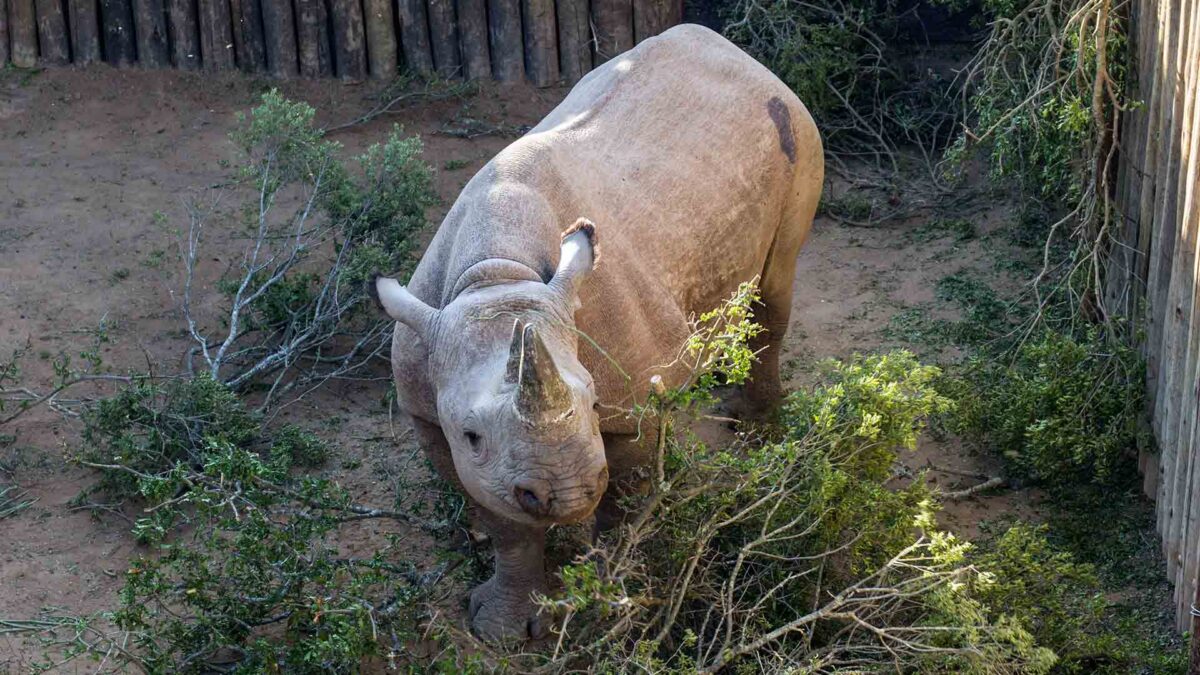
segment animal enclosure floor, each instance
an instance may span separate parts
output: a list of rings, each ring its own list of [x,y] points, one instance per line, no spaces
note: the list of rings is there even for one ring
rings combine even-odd
[[[187,223],[183,203],[187,196],[224,178],[220,162],[234,155],[228,138],[236,112],[248,110],[271,84],[237,75],[218,77],[97,67],[39,72],[0,71],[0,356],[29,343],[20,384],[40,392],[52,387],[55,354],[77,354],[90,346],[90,332],[103,322],[110,338],[100,353],[114,371],[152,368],[156,373],[179,373],[188,342],[178,310],[178,236]],[[822,216],[799,260],[786,370],[793,386],[809,384],[817,360],[918,344],[895,333],[896,315],[933,302],[937,280],[960,269],[991,270],[994,242],[984,237],[1010,218],[1002,200],[971,214],[979,235],[968,241],[920,235],[927,223],[920,216],[876,228],[849,227]],[[41,613],[83,615],[113,607],[129,561],[141,552],[121,516],[89,513],[72,502],[94,478],[66,460],[78,447],[79,422],[42,407],[0,431],[0,484],[18,484],[36,502],[18,516],[0,519],[0,618],[29,618]],[[429,218],[436,223],[470,176],[512,139],[501,135],[446,134],[447,129],[534,125],[566,92],[512,87],[414,105],[332,135],[352,153],[383,139],[393,123],[422,136],[443,202]],[[337,441],[337,453],[325,470],[363,503],[388,505],[398,484],[425,484],[425,469],[404,429],[393,423],[381,402],[387,385],[377,381],[321,390],[288,409],[287,416]],[[313,104],[319,124],[332,126],[358,117],[378,102],[379,86],[326,82],[282,84],[284,94]],[[959,473],[996,475],[997,467],[952,439],[927,438],[903,462],[913,472],[931,463],[950,472],[929,473],[943,489],[954,490],[983,481]],[[945,526],[971,537],[980,521],[1007,515],[1036,519],[1038,495],[1032,490],[1012,490],[950,503],[941,516]],[[200,277],[209,285],[240,255],[241,241],[233,228],[212,230]],[[0,638],[0,672],[25,672],[41,650],[21,637]],[[402,531],[396,523],[364,523],[346,545],[351,551],[368,551],[388,533]],[[411,533],[430,548],[438,545],[419,533]]]

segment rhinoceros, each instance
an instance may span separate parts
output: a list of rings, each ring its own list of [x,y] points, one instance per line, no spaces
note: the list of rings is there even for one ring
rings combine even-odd
[[[672,364],[691,331],[690,317],[719,305],[745,281],[758,277],[761,300],[754,319],[766,329],[752,347],[761,349],[743,399],[764,411],[780,398],[779,351],[789,318],[796,258],[810,231],[823,180],[823,152],[818,132],[805,106],[778,78],[719,34],[697,25],[679,25],[592,70],[539,124],[494,157],[464,186],[405,287],[389,277],[375,279],[378,300],[395,324],[391,355],[399,407],[411,417],[418,439],[438,473],[464,490],[478,526],[489,535],[496,554],[494,576],[471,592],[469,614],[474,632],[490,640],[541,635],[547,622],[538,618],[532,594],[547,591],[543,555],[547,526],[595,517],[600,528],[619,520],[616,498],[650,459],[652,440],[624,410],[646,397],[654,374],[669,388],[687,376]]]

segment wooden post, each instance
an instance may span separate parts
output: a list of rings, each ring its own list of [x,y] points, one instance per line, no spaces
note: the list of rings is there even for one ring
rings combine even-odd
[[[559,0],[556,11],[560,54],[560,70],[562,78],[568,83],[576,82],[592,69],[592,60],[588,4],[587,0]]]
[[[235,64],[230,9],[228,4],[221,0],[198,0],[201,55],[204,70],[215,71],[230,70]]]
[[[678,22],[674,15],[674,9],[677,4],[674,0],[634,0],[634,34],[636,43],[640,43],[646,39],[657,35]]]
[[[464,74],[467,79],[478,79],[491,77],[491,61],[489,56],[487,7],[485,0],[457,0],[456,9]]]
[[[59,0],[36,0],[37,29],[39,42],[40,62],[50,65],[63,65],[70,62],[69,39],[62,5]]]
[[[544,87],[557,83],[559,79],[559,67],[554,0],[522,0],[525,31],[525,56],[530,79],[535,86]]]
[[[432,55],[426,8],[424,0],[396,0],[401,32],[401,44],[407,69],[422,76],[434,73],[434,63]]]
[[[1190,608],[1190,663],[1188,673],[1190,675],[1200,675],[1200,586],[1198,586]]]
[[[633,9],[632,0],[592,0],[591,6],[592,22],[595,28],[595,46],[594,63],[598,65],[627,50],[634,46],[633,22]]]
[[[201,62],[200,39],[196,15],[196,0],[167,0],[167,4],[169,20],[170,41],[172,50],[172,60],[176,68],[184,70],[194,70],[200,67]]]
[[[143,66],[153,68],[166,67],[170,65],[165,9],[162,0],[133,0],[135,28],[139,63]]]
[[[366,32],[370,77],[378,79],[392,78],[396,73],[398,66],[397,49],[392,4],[392,0],[365,0]]]
[[[331,51],[325,6],[323,0],[296,0],[296,7],[298,46],[300,73],[303,77],[312,78],[332,75]]]
[[[8,13],[8,7],[7,9],[8,0],[0,0],[0,68],[4,67],[9,61]]]
[[[261,9],[263,23],[266,60],[268,70],[274,77],[281,78],[295,77],[299,73],[296,37],[296,31],[292,5],[290,0],[262,0]]]
[[[332,14],[334,59],[338,76],[343,79],[352,81],[365,79],[367,73],[362,6],[359,0],[332,0],[331,9]]]
[[[266,71],[266,61],[261,10],[257,0],[229,0],[232,18],[232,32],[237,66],[243,71],[256,73]],[[213,0],[200,0],[204,2]]]
[[[74,63],[85,65],[101,60],[100,25],[96,0],[68,0],[68,14],[71,37],[72,59]]]
[[[524,78],[525,71],[520,0],[490,0],[488,4],[489,34],[493,77],[498,80],[504,82],[520,80]]]
[[[103,29],[105,58],[111,65],[124,66],[134,63],[136,59],[136,41],[131,0],[100,0],[101,17]]]
[[[454,0],[427,0],[431,43],[436,73],[442,77],[461,77],[461,61],[458,49],[458,36]]]
[[[37,39],[34,0],[9,0],[8,7],[8,23],[10,42],[10,59],[15,66],[28,68],[35,66],[37,61]]]

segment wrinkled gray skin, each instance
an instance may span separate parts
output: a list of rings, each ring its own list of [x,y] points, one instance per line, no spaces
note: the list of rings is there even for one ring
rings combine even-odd
[[[622,412],[646,395],[650,376],[660,374],[668,387],[684,380],[675,359],[690,330],[688,318],[718,306],[743,282],[758,276],[763,300],[755,319],[767,329],[755,347],[763,349],[744,398],[760,411],[774,404],[782,393],[778,373],[779,347],[788,324],[795,259],[810,229],[823,178],[821,141],[807,111],[790,90],[758,63],[709,29],[684,24],[644,43],[588,74],[539,125],[499,154],[466,185],[430,245],[406,289],[389,278],[376,282],[381,302],[396,324],[392,355],[400,407],[412,417],[419,440],[439,472],[467,492],[477,524],[489,534],[496,550],[495,576],[471,593],[472,628],[485,639],[537,636],[545,630],[530,595],[547,590],[543,560],[544,535],[549,524],[581,521],[594,513],[601,529],[617,522],[616,495],[642,487],[653,438]]]

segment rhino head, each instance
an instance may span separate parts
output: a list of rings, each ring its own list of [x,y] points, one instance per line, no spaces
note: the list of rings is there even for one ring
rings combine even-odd
[[[551,281],[507,280],[472,286],[439,311],[425,304],[392,279],[376,279],[378,299],[390,316],[414,331],[428,352],[429,379],[435,391],[438,421],[449,444],[457,475],[466,491],[483,507],[502,517],[530,524],[573,523],[591,514],[606,489],[608,476],[604,447],[599,428],[598,401],[592,377],[579,360],[574,318],[580,285],[595,265],[595,229],[583,219],[564,234],[559,264]]]

